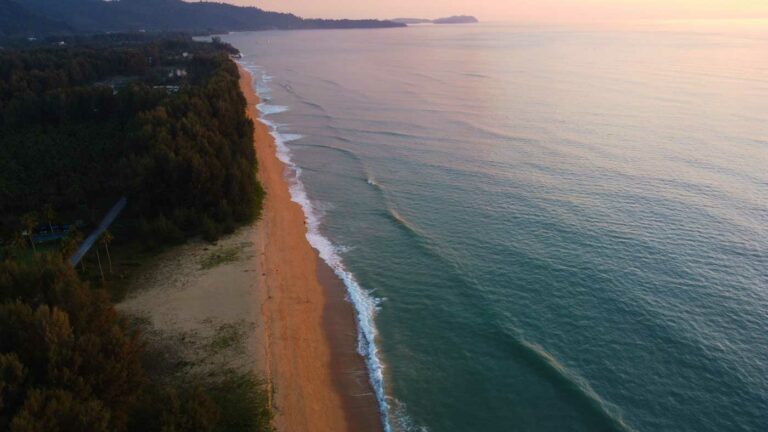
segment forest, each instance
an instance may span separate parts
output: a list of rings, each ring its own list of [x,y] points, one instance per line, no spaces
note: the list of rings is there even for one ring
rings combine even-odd
[[[169,243],[182,241],[186,236],[201,234],[212,239],[255,217],[263,194],[255,176],[255,155],[252,143],[253,125],[245,115],[245,100],[239,89],[237,67],[229,58],[232,48],[220,43],[197,43],[182,36],[149,42],[101,38],[87,44],[0,51],[0,237],[7,239],[20,229],[22,216],[50,208],[67,220],[93,221],[122,195],[128,197],[128,214],[122,218],[128,229],[152,242]]]
[[[108,291],[71,265],[69,258],[81,237],[75,226],[90,229],[115,201],[126,196],[128,205],[114,226],[115,236],[142,249],[157,248],[200,236],[211,241],[258,216],[263,193],[257,179],[252,124],[245,114],[246,103],[238,85],[238,70],[229,57],[237,51],[225,44],[196,42],[186,36],[109,35],[52,45],[48,43],[0,51],[0,302],[0,431],[271,431],[271,417],[263,387],[253,376],[233,376],[223,383],[169,382],[147,372],[163,359],[149,357],[140,333],[114,308]],[[33,233],[69,226],[66,237],[46,249],[36,244]]]

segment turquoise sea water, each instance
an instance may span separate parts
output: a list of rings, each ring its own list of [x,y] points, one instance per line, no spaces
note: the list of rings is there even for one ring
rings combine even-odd
[[[360,315],[365,353],[390,429],[421,431],[768,431],[768,39],[735,34],[693,33],[594,32],[481,25],[370,30],[239,33],[224,37],[244,52],[243,63],[255,74],[264,103],[259,107],[281,143],[295,199],[304,205],[310,222],[310,241],[346,280]]]

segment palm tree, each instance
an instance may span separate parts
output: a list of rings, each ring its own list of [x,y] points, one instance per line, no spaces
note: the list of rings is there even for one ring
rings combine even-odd
[[[23,233],[16,233],[9,245],[8,250],[9,254],[18,257],[22,251],[28,248],[29,244]]]
[[[106,282],[105,281],[104,273],[102,267],[99,250],[98,243],[96,246],[96,250],[97,260],[100,272],[102,283]]]
[[[82,236],[76,228],[72,228],[62,240],[60,246],[60,250],[64,258],[67,259],[71,258],[72,256],[77,250],[79,246],[82,241]]]
[[[56,217],[56,212],[51,204],[48,204],[44,209],[44,213],[48,223],[51,235],[52,234],[53,234],[52,222]]]
[[[24,235],[28,236],[30,242],[32,246],[34,252],[36,253],[36,249],[33,238],[34,229],[38,226],[38,218],[37,213],[31,212],[22,216],[22,223],[25,229]]]
[[[111,275],[113,271],[112,268],[111,256],[109,250],[109,244],[115,239],[109,230],[105,230],[101,236],[100,241],[105,247],[108,259],[109,267],[109,272]]]

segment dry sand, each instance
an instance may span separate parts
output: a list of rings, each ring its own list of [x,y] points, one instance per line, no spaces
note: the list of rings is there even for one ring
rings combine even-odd
[[[156,258],[131,281],[130,295],[116,307],[138,321],[151,350],[156,353],[180,357],[189,367],[173,371],[180,374],[199,373],[206,377],[213,375],[206,369],[227,367],[242,371],[260,371],[263,348],[263,318],[257,306],[260,301],[257,279],[259,272],[254,227],[245,227],[214,245],[200,241],[192,242],[165,252]],[[225,350],[220,347],[221,339],[232,339]]]
[[[254,122],[256,150],[259,166],[258,176],[267,193],[261,220],[212,245],[194,242],[163,254],[134,281],[133,294],[118,306],[121,310],[143,319],[148,329],[155,329],[149,334],[150,343],[162,344],[164,340],[193,341],[180,346],[189,348],[183,354],[193,361],[200,356],[199,347],[216,338],[221,329],[237,329],[244,342],[244,349],[225,353],[229,364],[256,371],[266,378],[274,391],[272,404],[276,411],[275,425],[280,432],[358,432],[379,431],[383,429],[376,399],[370,384],[363,359],[356,351],[356,324],[352,305],[345,300],[346,292],[341,282],[306,240],[305,216],[300,206],[292,201],[285,176],[286,167],[277,159],[275,143],[266,126],[258,121],[256,107],[258,99],[252,87],[250,75],[241,68],[241,88],[248,101],[248,114]],[[205,265],[216,256],[228,256],[214,265]]]

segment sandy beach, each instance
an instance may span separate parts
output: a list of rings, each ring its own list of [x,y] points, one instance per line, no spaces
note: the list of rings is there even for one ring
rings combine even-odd
[[[209,369],[225,364],[242,371],[250,370],[265,378],[273,394],[271,403],[275,411],[275,427],[282,432],[382,431],[381,417],[362,356],[356,351],[357,333],[353,307],[346,299],[345,287],[329,267],[319,257],[306,238],[305,216],[300,206],[291,200],[284,166],[277,157],[274,140],[266,126],[258,120],[256,106],[258,99],[252,88],[250,75],[240,68],[241,88],[248,101],[248,113],[255,126],[255,143],[259,166],[258,176],[267,194],[260,220],[211,245],[201,241],[195,241],[161,254],[132,282],[131,295],[118,305],[120,310],[141,321],[150,344],[159,350],[170,344],[186,362],[203,364]],[[232,334],[237,335],[238,347],[217,353],[219,362],[200,361],[205,348]],[[210,370],[202,369],[201,374],[209,375]]]
[[[262,218],[257,224],[256,237],[260,272],[258,285],[263,292],[264,345],[266,349],[263,363],[264,371],[275,387],[276,427],[281,431],[376,431],[382,429],[378,408],[366,371],[363,359],[356,351],[356,328],[352,305],[345,300],[345,289],[332,271],[318,256],[306,239],[305,215],[299,205],[292,201],[285,177],[285,166],[277,158],[274,140],[266,126],[258,120],[256,109],[258,99],[253,89],[250,75],[241,68],[241,90],[248,100],[248,114],[254,122],[256,150],[259,163],[259,178],[267,192]]]

